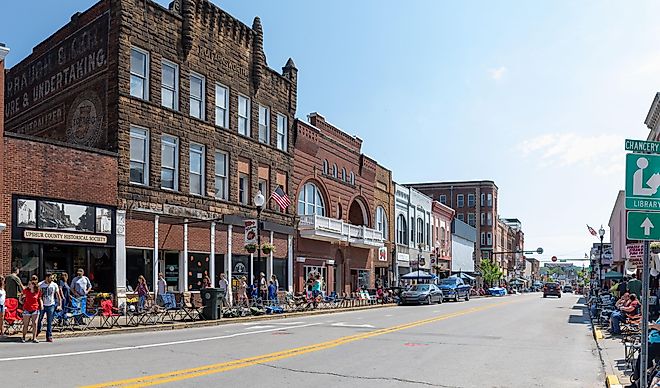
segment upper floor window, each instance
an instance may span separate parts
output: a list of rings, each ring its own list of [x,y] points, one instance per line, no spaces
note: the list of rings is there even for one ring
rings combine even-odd
[[[190,116],[203,120],[205,116],[205,79],[203,76],[196,74],[190,74]]]
[[[457,216],[457,219],[463,222],[464,222],[464,215],[463,213],[459,213]]]
[[[487,213],[487,225],[492,225],[492,213],[488,212],[490,213]]]
[[[148,93],[149,83],[149,52],[133,47],[131,48],[130,71],[131,76],[130,79],[130,94],[135,97],[147,100],[149,99]]]
[[[485,225],[485,220],[486,220],[485,216],[486,214],[482,212],[481,214],[481,218],[480,218],[481,220],[480,225]]]
[[[178,138],[168,135],[163,135],[161,139],[161,187],[166,189],[177,190],[178,188]]]
[[[287,116],[282,115],[277,113],[277,148],[286,152],[288,148],[288,137],[287,133],[288,125],[288,121]]]
[[[262,178],[261,178],[259,179],[258,180],[258,190],[261,191],[262,195],[264,195],[265,198],[269,198],[268,191],[268,181]]]
[[[335,178],[337,178],[338,174],[338,169],[336,164],[333,164],[332,171],[332,176]]]
[[[485,200],[485,194],[483,193],[481,193],[480,198],[480,206],[484,206]]]
[[[179,100],[179,66],[169,61],[162,60],[161,83],[161,105],[174,110],[178,110]]]
[[[487,196],[487,206],[492,207],[493,205],[493,197],[491,193],[490,192]]]
[[[250,136],[250,99],[246,97],[238,95],[238,130],[239,134],[246,136]]]
[[[475,214],[476,213],[469,213],[468,216],[468,224],[473,227],[476,225]]]
[[[487,233],[487,238],[486,245],[492,245],[492,233],[490,232]]]
[[[415,242],[415,221],[414,217],[410,217],[410,242],[414,244]]]
[[[462,194],[458,194],[457,197],[457,206],[460,207],[464,207],[464,195]]]
[[[130,132],[130,182],[139,184],[148,185],[149,167],[149,132],[148,130],[136,127],[131,127]]]
[[[323,174],[328,174],[328,162],[325,158],[323,161]]]
[[[342,167],[342,179],[345,183],[347,180],[346,169]]]
[[[486,234],[485,232],[481,232],[480,239],[481,245],[485,245],[486,241]]]
[[[203,195],[204,183],[204,157],[205,149],[203,145],[191,143],[190,148],[190,193],[192,194]]]
[[[439,196],[439,200],[441,203],[446,205],[447,201],[447,196],[443,194]]]
[[[388,238],[387,218],[386,213],[384,208],[380,206],[379,205],[376,209],[376,229],[380,231],[382,234],[384,239]]]
[[[249,177],[247,174],[243,173],[239,173],[239,203],[246,205],[248,204],[249,190]]]
[[[468,207],[474,207],[475,205],[475,195],[473,194],[468,194]]]
[[[418,218],[417,221],[417,242],[421,244],[422,242],[423,244],[425,240],[424,235],[424,222],[422,218]]]
[[[228,186],[227,181],[228,167],[228,153],[220,151],[216,151],[215,156],[215,197],[219,199],[228,200]]]
[[[482,252],[482,257],[485,259],[489,259],[490,257],[490,253],[489,251],[486,251]]]
[[[350,183],[353,185],[355,185],[355,175],[351,170],[350,175]]]
[[[397,244],[399,244],[408,245],[407,232],[406,216],[400,214],[397,218],[396,228],[397,230],[397,237],[396,235],[397,240]]]
[[[215,124],[220,127],[229,128],[228,120],[229,100],[229,89],[221,85],[216,83],[215,90]]]
[[[314,183],[309,182],[304,185],[300,191],[298,199],[298,210],[297,208],[298,215],[315,215],[325,216],[325,206],[321,192]]]
[[[268,107],[263,106],[259,105],[259,141],[263,143],[270,144],[270,111]]]

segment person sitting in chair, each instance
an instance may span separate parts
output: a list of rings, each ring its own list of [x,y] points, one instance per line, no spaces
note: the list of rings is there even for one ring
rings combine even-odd
[[[625,323],[627,319],[629,319],[639,314],[640,304],[635,294],[630,294],[628,303],[623,302],[617,311],[613,312],[610,319],[611,325],[610,332],[614,335],[621,335],[620,324]]]

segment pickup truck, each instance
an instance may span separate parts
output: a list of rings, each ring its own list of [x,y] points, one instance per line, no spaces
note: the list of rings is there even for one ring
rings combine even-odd
[[[457,302],[458,302],[460,298],[464,298],[464,300],[468,301],[470,297],[470,292],[471,286],[467,284],[460,278],[455,276],[450,277],[446,278],[439,281],[438,286],[442,291],[444,299],[452,299]]]

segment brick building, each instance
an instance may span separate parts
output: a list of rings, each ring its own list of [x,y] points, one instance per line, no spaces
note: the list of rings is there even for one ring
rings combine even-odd
[[[309,273],[321,273],[328,291],[349,292],[360,286],[373,287],[375,283],[374,269],[379,249],[384,247],[383,233],[386,223],[379,222],[377,218],[381,205],[376,206],[374,191],[378,167],[375,161],[361,153],[362,139],[347,134],[326,121],[324,117],[315,112],[308,116],[309,122],[295,120],[296,133],[292,184],[297,190],[298,237],[295,248],[295,290],[303,290]],[[377,267],[387,266],[385,262]],[[375,229],[376,224],[381,230]]]
[[[432,248],[431,262],[432,268],[437,275],[445,277],[451,275],[452,263],[452,222],[454,218],[455,211],[449,207],[439,202],[434,200],[432,204],[431,244]]]
[[[375,228],[383,232],[384,242],[385,246],[379,249],[379,254],[378,259],[374,263],[376,279],[381,279],[384,286],[388,286],[394,284],[396,270],[393,265],[397,262],[393,258],[395,251],[395,231],[394,226],[395,186],[392,180],[392,172],[377,163],[376,170],[374,188],[374,208],[376,212],[375,217]]]
[[[438,182],[426,183],[415,183],[409,185],[423,193],[455,210],[455,218],[475,227],[477,232],[477,246],[475,250],[475,263],[478,268],[481,258],[490,258],[496,244],[498,215],[498,188],[493,181],[483,180],[477,181]]]
[[[68,24],[34,48],[33,54],[7,72],[7,132],[66,147],[84,149],[110,159],[95,161],[109,168],[85,178],[87,191],[114,197],[95,199],[92,204],[113,204],[103,216],[110,219],[112,254],[116,292],[123,295],[127,283],[134,286],[138,275],[144,275],[152,285],[159,271],[164,272],[171,290],[198,290],[207,274],[214,284],[222,271],[234,278],[262,273],[278,275],[282,289],[291,286],[294,207],[283,210],[269,197],[278,186],[288,193],[292,171],[292,126],[297,100],[297,69],[290,59],[280,73],[268,67],[263,49],[263,33],[259,17],[249,27],[206,0],[176,0],[167,9],[149,0],[102,0],[86,11],[74,15]],[[273,242],[276,251],[259,260],[244,249],[244,222],[258,215],[252,199],[260,190],[267,200],[261,214],[262,242]],[[60,214],[52,229],[79,228],[66,220],[72,215]],[[56,215],[58,211],[40,206],[38,211]],[[65,186],[48,190],[65,190],[63,197],[73,196]],[[73,164],[74,170],[85,166],[82,160]],[[115,193],[104,185],[116,186]],[[61,198],[85,202],[76,198]]]

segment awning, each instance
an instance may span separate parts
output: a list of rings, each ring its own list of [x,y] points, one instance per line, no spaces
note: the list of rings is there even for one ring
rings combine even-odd
[[[422,279],[426,280],[433,279],[437,278],[437,276],[424,271],[418,270],[420,271],[414,271],[404,275],[399,278],[404,279]]]
[[[617,271],[610,271],[605,274],[604,279],[618,279],[623,278],[623,274]]]

